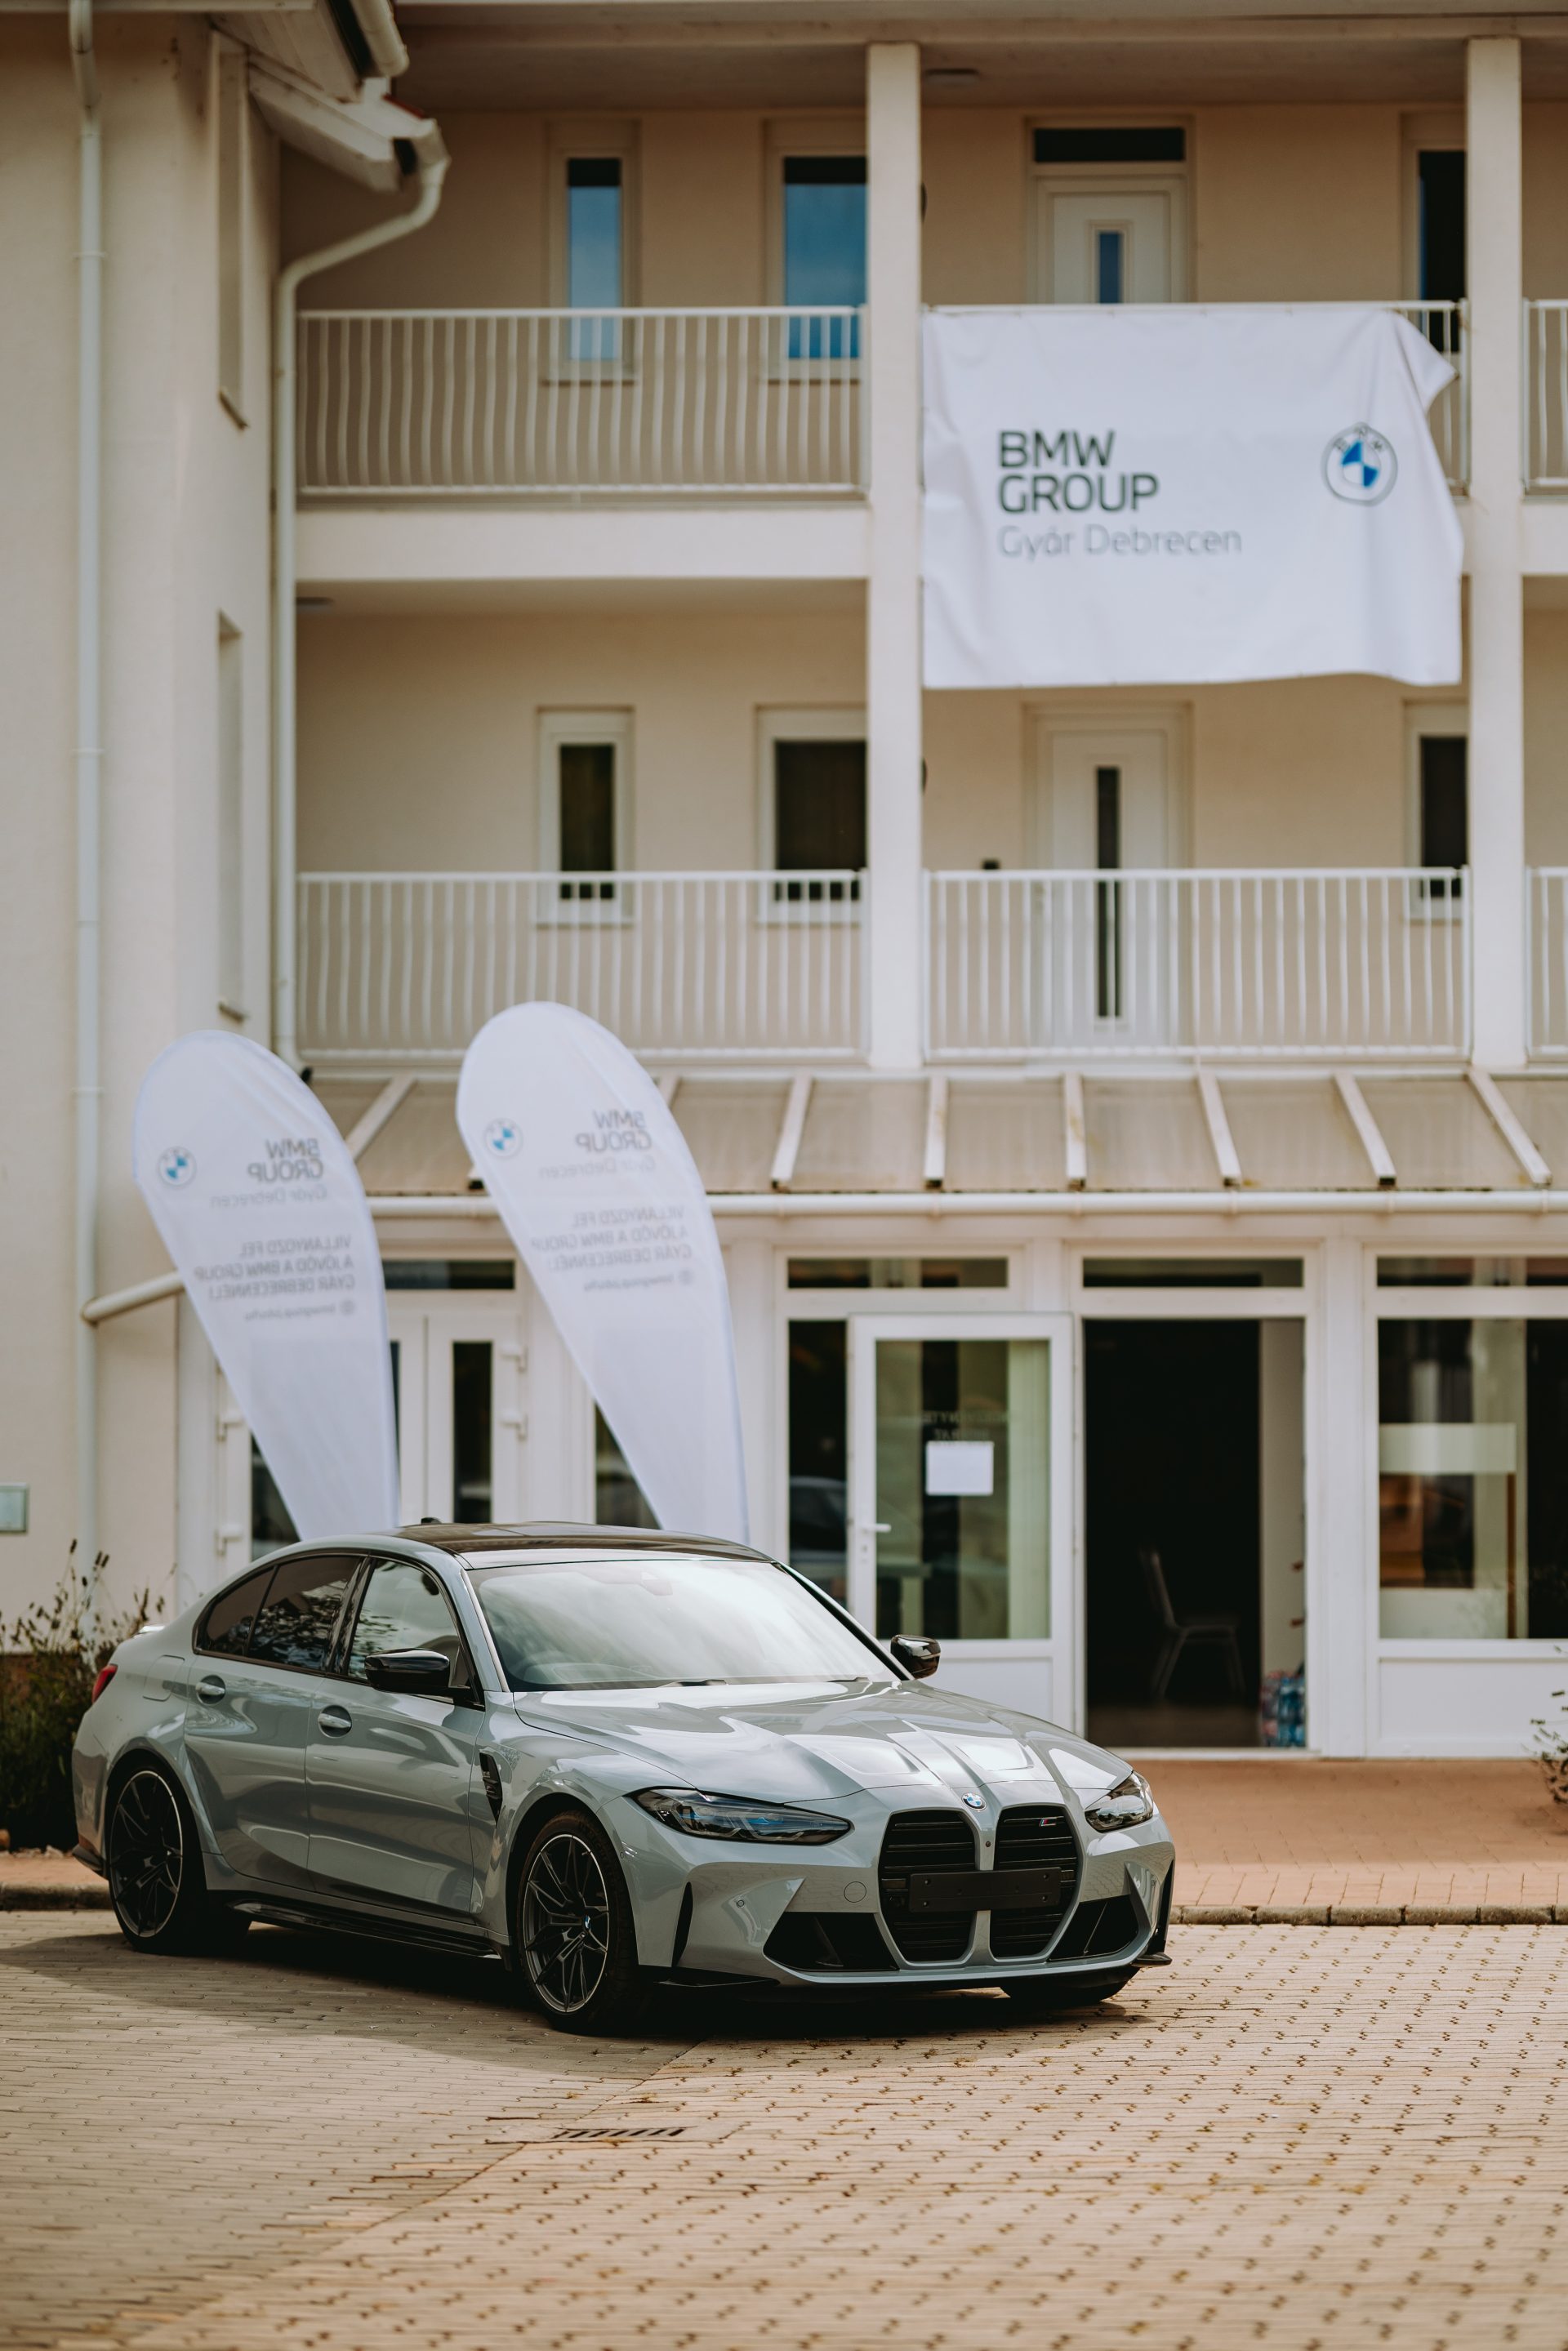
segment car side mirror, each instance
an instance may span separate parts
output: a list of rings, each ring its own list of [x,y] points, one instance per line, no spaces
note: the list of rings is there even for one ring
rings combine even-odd
[[[445,1696],[451,1694],[453,1667],[451,1659],[441,1651],[416,1648],[368,1654],[364,1660],[365,1677],[372,1687],[391,1692],[415,1695]]]
[[[889,1646],[894,1660],[915,1678],[925,1678],[935,1675],[940,1663],[941,1650],[939,1641],[933,1637],[897,1635],[891,1640]]]

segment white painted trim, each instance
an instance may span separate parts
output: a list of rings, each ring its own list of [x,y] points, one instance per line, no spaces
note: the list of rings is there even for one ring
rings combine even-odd
[[[385,1127],[413,1089],[416,1080],[413,1073],[404,1073],[390,1080],[343,1139],[350,1157],[357,1163]]]
[[[1070,1192],[1082,1193],[1087,1187],[1088,1173],[1085,1109],[1082,1075],[1076,1070],[1070,1070],[1062,1076],[1065,1184]]]
[[[924,1182],[928,1189],[940,1189],[945,1180],[948,1099],[948,1078],[938,1073],[928,1080],[927,1110],[923,1165]]]
[[[1494,1122],[1532,1186],[1548,1187],[1552,1181],[1550,1167],[1490,1074],[1472,1063],[1467,1072],[1471,1085]]]
[[[811,1095],[813,1081],[810,1073],[798,1073],[792,1081],[782,1115],[769,1180],[775,1190],[786,1189],[791,1181]]]
[[[1223,1187],[1239,1188],[1243,1181],[1242,1171],[1218,1080],[1212,1069],[1203,1068],[1196,1072],[1197,1088],[1212,1148]]]
[[[614,753],[613,810],[615,872],[632,872],[636,867],[632,786],[634,718],[632,712],[625,708],[598,709],[541,709],[538,715],[537,799],[539,871],[548,875],[560,872],[560,812],[559,753],[568,746],[610,746]],[[619,919],[619,909],[589,905],[560,910],[574,920],[585,915]]]
[[[1383,1136],[1365,1101],[1358,1081],[1347,1072],[1335,1072],[1333,1081],[1341,1100],[1363,1145],[1377,1185],[1381,1187],[1394,1187],[1397,1182],[1397,1171]]]

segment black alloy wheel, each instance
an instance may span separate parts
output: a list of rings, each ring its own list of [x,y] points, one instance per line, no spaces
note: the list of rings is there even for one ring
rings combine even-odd
[[[249,1921],[207,1894],[195,1823],[172,1776],[150,1762],[133,1769],[119,1784],[111,1802],[107,1844],[107,1866],[110,1897],[122,1935],[133,1949],[148,1953],[233,1949],[246,1932]]]
[[[544,1823],[531,1843],[520,1874],[515,1916],[517,1952],[524,1981],[551,2025],[573,2032],[613,2030],[630,2023],[644,2000],[646,1985],[637,1962],[629,1895],[609,1841],[588,1814],[563,1813]]]

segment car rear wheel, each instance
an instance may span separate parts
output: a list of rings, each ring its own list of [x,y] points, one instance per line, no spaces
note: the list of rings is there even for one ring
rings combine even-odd
[[[235,1947],[250,1922],[211,1896],[206,1889],[195,1823],[185,1799],[170,1774],[155,1763],[135,1766],[118,1784],[110,1806],[106,1856],[110,1897],[122,1935],[133,1949],[152,1953],[216,1951]]]
[[[569,1810],[545,1822],[532,1838],[518,1876],[514,1921],[517,1961],[523,1983],[549,2022],[559,2030],[585,2033],[623,2031],[634,2022],[645,2001],[648,1983],[637,1962],[634,1927],[627,1887],[609,1840],[590,1815]]]
[[[1133,1971],[1129,1970],[1112,1977],[1085,1980],[1031,1978],[1005,1985],[1008,1997],[1028,2015],[1053,2014],[1096,2005],[1119,1994],[1132,1979]]]

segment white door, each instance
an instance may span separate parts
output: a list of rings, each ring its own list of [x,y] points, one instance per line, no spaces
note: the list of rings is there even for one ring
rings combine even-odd
[[[521,1376],[523,1363],[517,1301],[514,1295],[450,1297],[403,1291],[388,1297],[388,1313],[397,1403],[402,1513],[405,1525],[426,1518],[455,1523],[510,1522],[520,1516]]]
[[[1084,186],[1041,179],[1036,183],[1036,246],[1043,300],[1067,305],[1171,302],[1185,297],[1181,257],[1184,185],[1179,181]]]
[[[1062,876],[1046,887],[1040,937],[1049,943],[1041,960],[1041,1034],[1058,1050],[1172,1042],[1178,974],[1172,967],[1182,927],[1179,885],[1168,878],[1180,849],[1173,729],[1167,726],[1041,726],[1034,816],[1033,861]]]
[[[1075,1703],[1071,1438],[1073,1374],[1069,1316],[990,1315],[966,1317],[851,1317],[850,1531],[849,1605],[883,1640],[898,1633],[934,1635],[944,1644],[938,1685],[1040,1717],[1065,1722]]]

